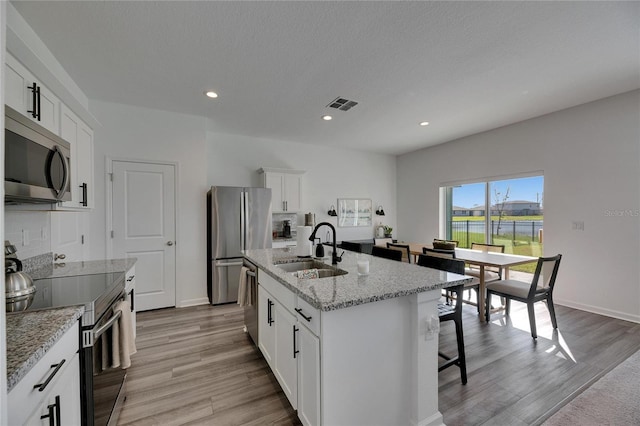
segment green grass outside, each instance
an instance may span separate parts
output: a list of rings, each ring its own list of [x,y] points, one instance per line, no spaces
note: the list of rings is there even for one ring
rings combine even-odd
[[[534,221],[543,220],[543,215],[537,216],[503,216],[502,221]],[[484,221],[484,216],[471,216],[467,217],[463,216],[454,216],[451,220],[456,222],[475,221]],[[491,216],[491,220],[498,222],[498,216]]]
[[[538,257],[542,256],[543,245],[541,243],[534,241],[529,237],[518,235],[515,241],[512,234],[500,234],[502,235],[493,237],[493,244],[505,245],[505,253],[509,253],[519,255]],[[470,248],[472,242],[480,243],[484,243],[484,234],[480,233],[468,233],[469,239],[467,244],[467,232],[459,232],[452,235],[452,239],[459,241],[459,246],[463,248]],[[533,263],[511,267],[512,270],[533,273],[537,264]]]

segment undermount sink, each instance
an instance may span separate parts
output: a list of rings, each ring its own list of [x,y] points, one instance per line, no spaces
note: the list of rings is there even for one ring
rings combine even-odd
[[[297,275],[298,271],[310,269],[317,269],[318,271],[319,278],[323,278],[344,275],[348,273],[347,271],[339,269],[316,260],[305,260],[305,261],[282,263],[277,263],[276,266],[285,271]]]

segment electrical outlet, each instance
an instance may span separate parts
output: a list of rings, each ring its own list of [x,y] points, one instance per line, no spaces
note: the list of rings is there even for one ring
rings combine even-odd
[[[584,221],[573,221],[572,224],[572,230],[575,230],[584,231]]]
[[[22,232],[22,245],[24,246],[28,246],[30,242],[29,233],[29,231],[25,229],[23,229]]]
[[[41,230],[41,239],[44,241],[46,241],[48,237],[47,234],[48,234],[47,231],[46,227],[42,227]]]

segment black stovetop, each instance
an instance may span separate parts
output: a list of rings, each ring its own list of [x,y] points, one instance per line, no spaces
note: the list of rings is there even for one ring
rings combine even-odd
[[[33,301],[27,310],[33,310],[80,305],[84,305],[85,311],[82,320],[82,326],[90,326],[94,324],[117,298],[124,292],[124,272],[119,272],[52,278],[34,280],[36,290]]]

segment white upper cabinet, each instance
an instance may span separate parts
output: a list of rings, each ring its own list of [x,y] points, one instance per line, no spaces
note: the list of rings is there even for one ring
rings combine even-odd
[[[61,101],[28,70],[18,59],[7,52],[5,67],[5,103],[25,116],[59,136],[71,144],[70,185],[72,200],[54,205],[53,210],[78,210],[94,208],[94,145],[92,128],[84,122],[65,103]]]
[[[298,170],[279,169],[273,168],[262,168],[257,171],[263,175],[263,187],[272,189],[272,212],[276,213],[281,212],[299,212],[302,208],[302,178],[305,172]]]
[[[71,187],[72,201],[62,203],[62,207],[67,208],[89,209],[94,207],[93,131],[69,109],[66,105],[61,104],[61,121],[60,125],[62,138],[71,144]]]
[[[54,94],[11,54],[6,53],[5,76],[5,103],[45,128],[58,135],[60,134],[59,130],[60,101]]]

